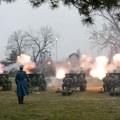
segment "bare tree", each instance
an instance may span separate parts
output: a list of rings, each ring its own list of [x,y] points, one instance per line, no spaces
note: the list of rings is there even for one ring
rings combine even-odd
[[[18,56],[16,51],[14,50],[12,50],[9,54],[6,59],[6,62],[10,64],[16,63],[17,56]]]
[[[120,9],[119,8],[115,9],[117,8],[113,8],[109,11],[106,9],[103,10],[105,11],[98,11],[100,12],[94,15],[97,16],[95,15],[103,17],[106,21],[107,20],[108,23],[113,25],[117,27],[115,28],[119,31],[117,32],[120,32]]]
[[[102,30],[97,32],[96,30],[93,30],[92,35],[90,38],[91,40],[91,47],[96,47],[100,50],[102,51],[106,49],[108,50],[109,56],[113,56],[112,55],[119,52],[120,50],[120,31],[112,24],[111,23],[108,27],[105,23],[103,26],[103,29]]]
[[[38,31],[37,32],[30,29],[29,31],[16,31],[12,34],[8,40],[8,43],[6,49],[7,47],[7,60],[13,62],[11,61],[15,62],[15,60],[16,56],[17,56],[23,53],[31,55],[35,63],[36,62],[37,62],[41,54],[45,51],[49,51],[49,50],[54,44],[55,39],[52,29],[47,27],[43,27]]]
[[[92,14],[99,11],[104,11],[106,9],[108,11],[112,10],[112,8],[119,9],[120,7],[120,0],[29,0],[33,6],[34,7],[38,7],[44,3],[48,2],[50,5],[52,9],[59,7],[59,4],[62,3],[66,6],[70,7],[72,6],[76,8],[81,16],[83,16],[82,19],[83,23],[87,23],[92,24],[94,23],[94,20]]]
[[[2,2],[11,3],[17,1],[15,0],[0,0],[0,5],[1,3]]]
[[[98,31],[94,29],[93,30],[91,37],[90,36],[91,42],[91,47],[97,47],[99,51],[102,51],[106,49],[109,55],[110,58],[113,54],[114,54],[119,52],[120,48],[120,9],[118,8],[112,8],[111,10],[105,9],[103,10],[105,11],[100,10],[97,14],[94,15],[96,16],[100,16],[105,19],[106,23],[103,24],[102,30]]]
[[[52,29],[47,27],[43,27],[37,32],[35,32],[31,30],[30,31],[25,33],[29,48],[30,53],[32,53],[33,59],[35,62],[37,61],[40,55],[45,49],[49,49],[53,44],[54,46],[54,42],[55,40],[54,35]]]
[[[94,23],[94,19],[93,18],[92,13],[95,13],[99,11],[104,11],[106,8],[108,12],[109,11],[113,8],[118,9],[120,8],[120,0],[28,0],[32,5],[34,7],[39,7],[43,4],[46,3],[50,4],[48,5],[53,9],[59,7],[61,3],[65,6],[71,7],[71,6],[75,8],[76,8],[76,11],[77,9],[80,15],[80,16],[84,16],[82,18],[83,23],[87,23],[92,24]],[[16,0],[0,0],[0,3],[3,2],[11,3],[15,1],[18,1]]]
[[[10,51],[16,51],[17,55],[21,55],[20,54],[25,52],[26,50],[26,44],[24,32],[21,30],[17,30],[19,31],[16,31],[10,36],[8,40],[7,46],[6,49],[7,47],[7,52],[8,54],[12,52]]]

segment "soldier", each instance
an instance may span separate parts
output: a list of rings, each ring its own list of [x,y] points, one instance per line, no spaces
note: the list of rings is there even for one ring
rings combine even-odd
[[[105,77],[103,79],[103,86],[104,92],[109,92],[111,88],[110,87],[110,80],[109,82],[110,78],[110,77],[108,73],[107,73]]]
[[[67,75],[63,78],[62,89],[64,92],[64,87],[66,86],[68,75]]]
[[[39,86],[39,90],[45,91],[46,89],[46,83],[43,73],[40,77]]]
[[[115,91],[116,83],[116,79],[114,75],[111,76],[109,82],[110,80],[111,91]]]
[[[15,78],[15,82],[17,86],[17,92],[18,100],[19,104],[23,104],[24,96],[27,96],[28,95],[28,91],[27,86],[25,79],[27,79],[29,82],[30,80],[25,71],[23,71],[23,67],[25,66],[21,65],[19,66],[20,70],[21,71],[18,71]]]
[[[77,81],[78,81],[76,76],[74,76],[73,81],[72,83],[75,88],[77,85]]]
[[[72,81],[71,80],[70,76],[69,75],[65,75],[67,76],[63,79],[62,89],[64,92],[64,87],[70,87]]]
[[[115,76],[115,88],[118,88],[119,86],[119,77],[117,76]]]
[[[85,91],[86,87],[87,80],[85,79],[83,75],[81,75],[80,78],[80,90],[81,92]]]

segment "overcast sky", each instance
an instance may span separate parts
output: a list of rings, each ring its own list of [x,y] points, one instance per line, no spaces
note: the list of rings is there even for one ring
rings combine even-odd
[[[77,48],[81,50],[81,54],[85,54],[90,55],[94,57],[97,56],[97,50],[93,49],[90,49],[90,41],[89,39],[90,33],[89,33],[92,27],[87,27],[83,25],[82,25],[79,14],[78,13],[76,9],[69,9],[68,7],[64,7],[62,6],[54,10],[51,10],[49,6],[45,4],[42,6],[38,8],[33,9],[31,5],[29,4],[28,0],[17,0],[17,2],[10,4],[2,3],[0,6],[0,53],[0,59],[1,61],[4,57],[5,59],[5,49],[8,39],[9,36],[15,31],[22,29],[22,30],[26,30],[30,27],[34,29],[34,30],[38,30],[40,27],[45,26],[51,27],[53,29],[54,33],[58,34],[59,36],[57,45],[58,51],[57,55],[59,60],[64,59],[70,54],[74,52],[76,52]],[[53,51],[53,57],[55,57],[55,51]],[[96,25],[97,28],[100,25]],[[100,23],[100,21],[97,22]]]

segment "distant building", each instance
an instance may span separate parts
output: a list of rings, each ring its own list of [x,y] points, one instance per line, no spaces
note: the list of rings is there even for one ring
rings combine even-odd
[[[69,59],[70,58],[74,57],[79,59],[79,55],[77,53],[73,53],[69,55]]]
[[[69,72],[74,73],[78,73],[80,70],[80,61],[81,53],[79,48],[76,53],[71,53],[69,56],[68,60],[67,60],[69,64],[70,68],[71,66],[71,71]]]
[[[81,55],[80,49],[77,49],[77,53],[80,59]]]
[[[73,56],[75,56],[79,58],[81,57],[81,54],[80,49],[77,49],[76,53],[73,53],[69,55],[69,58]]]

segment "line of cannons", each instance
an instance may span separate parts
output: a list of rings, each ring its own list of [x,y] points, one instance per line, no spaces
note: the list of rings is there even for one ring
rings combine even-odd
[[[62,94],[64,95],[68,95],[73,93],[73,91],[79,87],[80,91],[82,92],[86,90],[86,84],[87,82],[85,78],[85,74],[66,74],[64,80],[63,78],[62,90]],[[30,79],[30,82],[27,82],[28,90],[30,92],[32,92],[36,87],[40,90],[38,91],[46,91],[47,87],[47,85],[44,74],[27,74]],[[7,74],[0,74],[0,86],[1,86],[3,91],[7,91],[12,89],[12,83],[9,78],[9,75]]]
[[[77,89],[81,90],[79,91],[81,92],[86,91],[87,82],[86,77],[84,73],[80,74],[66,74],[64,80],[63,78],[62,91],[62,95],[70,95]],[[109,94],[111,96],[120,96],[120,73],[107,73],[105,77],[103,79],[103,90],[102,92]]]
[[[82,74],[65,74],[65,78],[64,76],[62,86],[62,92],[61,90],[62,95],[70,95],[77,89],[79,89],[80,92],[82,92],[86,91],[87,82],[85,73],[80,73]],[[114,96],[119,96],[120,94],[120,73],[107,73],[105,77],[103,79],[103,88],[104,92],[109,93],[109,95]],[[27,83],[28,88],[29,92],[31,92],[35,89],[34,88],[38,87],[39,91],[46,91],[47,87],[47,85],[44,74],[28,74],[28,75],[31,80],[31,82],[29,83]],[[9,78],[9,75],[7,74],[0,74],[0,86],[2,86],[2,90],[5,91],[11,90],[12,88],[12,83]]]

